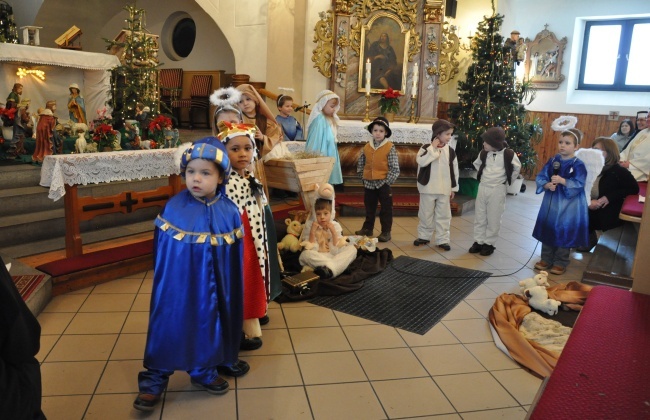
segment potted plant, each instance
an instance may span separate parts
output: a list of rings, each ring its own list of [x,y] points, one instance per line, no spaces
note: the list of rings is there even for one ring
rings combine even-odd
[[[379,101],[380,111],[386,118],[389,122],[393,122],[394,116],[399,110],[399,103],[400,105],[399,97],[402,96],[399,91],[389,88],[382,92],[381,97]]]
[[[107,151],[113,151],[114,144],[117,137],[117,131],[113,129],[111,125],[106,123],[102,123],[94,127],[93,140],[96,143],[98,152]]]

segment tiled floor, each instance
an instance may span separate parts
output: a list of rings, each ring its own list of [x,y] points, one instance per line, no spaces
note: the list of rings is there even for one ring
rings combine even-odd
[[[452,219],[452,251],[445,252],[434,247],[413,247],[417,222],[415,217],[395,218],[390,246],[395,256],[404,255],[493,272],[493,276],[471,294],[425,335],[421,336],[306,303],[271,304],[269,311],[271,322],[264,327],[263,348],[250,352],[242,352],[241,357],[250,363],[251,371],[240,379],[229,378],[231,391],[220,397],[192,388],[187,373],[179,372],[172,376],[164,400],[148,418],[181,419],[375,419],[398,418],[475,419],[523,419],[541,382],[498,350],[493,343],[486,316],[497,295],[506,292],[518,292],[517,280],[533,275],[532,267],[541,250],[531,234],[541,197],[533,194],[533,184],[524,195],[509,196],[500,239],[492,256],[484,257],[466,252],[472,243],[473,212]],[[39,317],[42,328],[40,359],[43,379],[43,409],[48,419],[117,419],[140,418],[144,416],[131,407],[137,392],[137,375],[141,368],[147,328],[152,271],[54,298]],[[555,281],[579,280],[590,254],[575,254],[565,276],[550,278]],[[361,218],[342,218],[341,223],[349,233],[361,227]]]

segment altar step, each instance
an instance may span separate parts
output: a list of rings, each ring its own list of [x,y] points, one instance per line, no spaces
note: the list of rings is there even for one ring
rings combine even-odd
[[[597,244],[593,251],[593,255],[588,265],[583,274],[582,282],[587,284],[596,285],[606,285],[625,288],[632,288],[632,272],[638,235],[638,226],[631,222],[627,222],[622,226],[604,232],[599,239]]]

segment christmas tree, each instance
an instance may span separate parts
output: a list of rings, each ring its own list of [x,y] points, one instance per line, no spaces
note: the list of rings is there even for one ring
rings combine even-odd
[[[127,25],[116,40],[104,40],[109,44],[107,48],[111,53],[118,55],[121,65],[112,70],[111,90],[114,126],[121,127],[125,120],[135,119],[137,103],[141,103],[150,109],[150,115],[158,114],[159,104],[158,79],[158,47],[157,36],[150,34],[145,27],[145,10],[137,8],[135,4],[124,7],[130,16],[126,20]]]
[[[2,2],[5,4],[0,4],[0,43],[12,43],[16,44],[19,42],[17,29],[14,21],[13,10],[11,6],[7,2]]]
[[[534,98],[534,93],[527,82],[518,82],[515,77],[515,66],[510,47],[504,45],[503,37],[498,33],[504,16],[494,13],[494,2],[492,2],[493,14],[479,23],[478,30],[471,43],[473,62],[468,69],[465,81],[458,82],[459,104],[451,108],[449,114],[455,124],[458,137],[456,151],[461,168],[473,168],[472,164],[483,147],[481,136],[489,127],[500,126],[505,130],[507,143],[517,154],[522,164],[522,173],[530,175],[536,164],[537,154],[533,148],[533,143],[541,141],[541,128],[539,122],[529,122],[523,102],[527,99],[529,104]]]

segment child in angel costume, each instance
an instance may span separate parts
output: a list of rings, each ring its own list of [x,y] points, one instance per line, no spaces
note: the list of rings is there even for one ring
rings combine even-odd
[[[192,384],[212,394],[222,394],[228,391],[229,383],[218,375],[241,376],[248,372],[250,366],[238,358],[242,326],[243,282],[242,278],[243,230],[238,208],[224,193],[223,189],[230,173],[230,162],[225,149],[216,139],[206,138],[197,141],[187,149],[179,149],[181,175],[186,179],[187,188],[170,199],[155,221],[154,244],[154,274],[149,322],[144,359],[145,370],[138,375],[139,393],[133,407],[142,411],[152,411],[167,386],[169,377],[178,369],[189,372]]]
[[[334,220],[335,211],[334,206],[334,187],[329,184],[323,184],[314,194],[313,201],[310,212],[310,216],[306,223],[301,236],[301,244],[304,248],[299,258],[300,265],[311,269],[323,279],[335,278],[342,274],[356,258],[357,254],[355,246],[347,241],[342,235],[342,229],[340,224]]]
[[[222,142],[226,149],[231,162],[232,168],[226,190],[226,194],[238,207],[245,232],[244,241],[244,320],[243,327],[244,337],[241,343],[241,350],[254,350],[262,346],[262,332],[259,319],[265,317],[270,291],[269,252],[268,248],[266,220],[264,210],[267,201],[262,185],[248,169],[256,155],[255,142],[255,127],[250,124],[233,124],[223,121],[218,123],[219,133],[217,137]]]
[[[340,99],[338,95],[329,90],[323,90],[318,94],[316,102],[308,120],[307,127],[307,138],[305,150],[318,153],[335,159],[334,165],[329,179],[329,183],[335,185],[342,184],[343,182],[340,160],[337,145],[337,129],[339,118],[337,114],[340,107]]]

